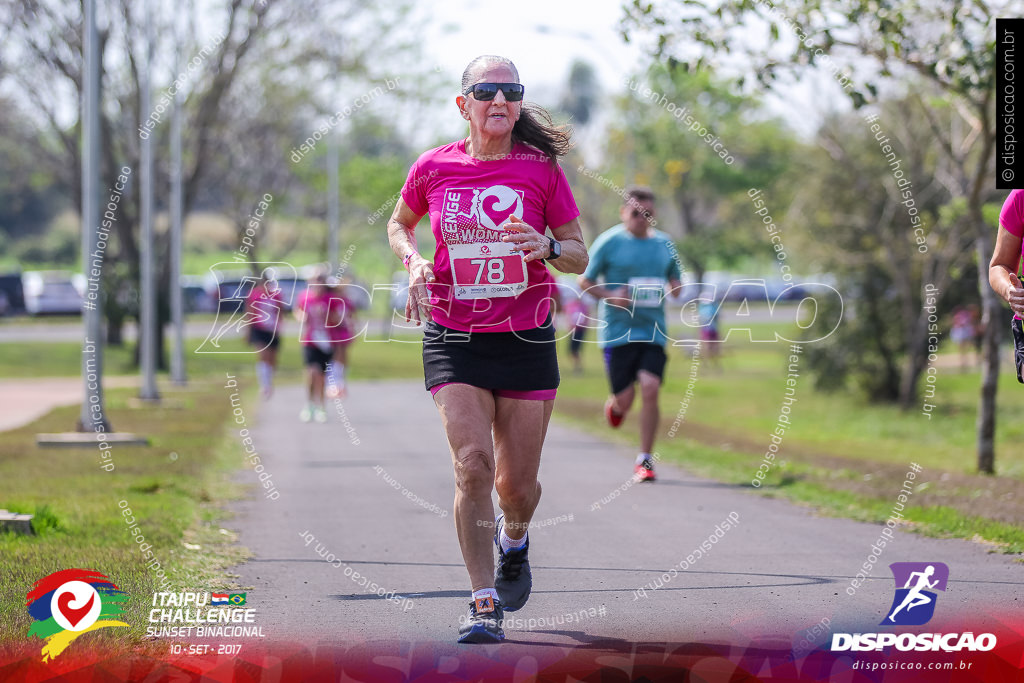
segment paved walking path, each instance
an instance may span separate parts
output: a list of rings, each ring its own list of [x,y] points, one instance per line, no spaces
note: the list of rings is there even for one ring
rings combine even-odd
[[[80,377],[44,377],[28,379],[0,379],[0,432],[16,428],[29,423],[44,415],[56,407],[81,403],[84,392],[83,383]],[[104,378],[104,387],[111,388],[138,386],[138,377],[118,376]],[[74,426],[69,424],[69,431]]]
[[[1015,560],[968,541],[934,539],[900,531],[884,550],[867,581],[852,597],[845,592],[879,536],[882,526],[819,516],[808,509],[689,475],[679,468],[660,464],[658,483],[629,486],[633,452],[553,422],[540,468],[544,493],[530,537],[535,591],[525,608],[513,615],[524,622],[506,629],[508,640],[531,648],[615,642],[746,642],[757,637],[774,637],[795,644],[807,629],[826,619],[832,631],[876,631],[894,595],[888,564],[897,561],[940,561],[950,566],[950,587],[940,595],[932,627],[944,623],[959,630],[977,630],[1004,617],[1024,615],[1024,574]],[[239,568],[241,585],[250,586],[250,605],[259,607],[267,638],[302,638],[304,642],[382,641],[427,642],[455,651],[456,626],[469,601],[468,583],[451,517],[453,482],[446,442],[432,401],[419,382],[355,383],[345,403],[329,408],[329,424],[300,424],[301,390],[297,387],[282,387],[269,402],[247,407],[254,445],[280,497],[271,501],[259,493],[237,507],[232,525],[255,556]],[[661,577],[709,539],[731,514],[739,523],[724,533],[704,556],[666,582]],[[355,572],[400,597],[387,601],[353,579]],[[635,591],[652,581],[664,584],[640,597]],[[252,469],[240,475],[245,482],[259,483]],[[893,481],[894,498],[902,483]]]

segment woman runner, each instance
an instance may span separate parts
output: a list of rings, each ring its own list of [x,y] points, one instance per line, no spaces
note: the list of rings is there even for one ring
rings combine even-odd
[[[523,103],[524,89],[514,64],[505,57],[483,56],[472,61],[463,73],[461,94],[454,100],[462,117],[469,122],[469,137],[425,152],[412,167],[388,226],[390,245],[410,273],[406,318],[424,323],[423,359],[426,387],[432,394],[449,441],[456,485],[454,516],[461,549],[472,587],[469,615],[459,629],[459,643],[485,643],[503,640],[502,612],[519,610],[529,597],[532,581],[528,559],[528,527],[542,493],[537,478],[542,447],[559,379],[550,304],[555,284],[545,262],[563,272],[581,274],[588,261],[572,192],[556,159],[570,148],[569,132],[554,126],[544,109]],[[432,261],[417,252],[413,231],[422,217],[428,214],[437,244]],[[496,489],[502,513],[495,521],[491,498]],[[496,571],[492,539],[499,555]]]

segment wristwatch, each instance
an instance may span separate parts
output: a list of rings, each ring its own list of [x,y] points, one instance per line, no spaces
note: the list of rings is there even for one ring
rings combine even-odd
[[[550,255],[544,260],[551,260],[559,258],[561,255],[561,244],[552,237],[548,237],[550,245]]]

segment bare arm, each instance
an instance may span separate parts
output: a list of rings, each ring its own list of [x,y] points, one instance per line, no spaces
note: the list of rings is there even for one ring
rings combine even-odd
[[[398,258],[403,260],[411,254],[407,266],[409,273],[409,294],[406,304],[406,319],[419,323],[432,320],[429,301],[429,292],[425,286],[435,281],[432,263],[421,256],[416,249],[414,234],[415,227],[422,216],[411,210],[401,197],[399,198],[387,226],[389,244]]]
[[[588,251],[583,239],[579,218],[578,217],[565,224],[551,229],[553,238],[561,243],[561,257],[547,262],[558,270],[565,273],[580,274],[584,272],[589,262]]]
[[[586,269],[589,259],[578,219],[552,229],[552,236],[562,244],[561,257],[547,262],[560,271],[568,273],[581,273]],[[530,225],[522,221],[520,217],[513,215],[500,227],[507,232],[499,239],[513,244],[513,251],[524,252],[524,262],[546,259],[551,256],[551,246],[548,237]]]
[[[1009,303],[1011,308],[1015,313],[1024,317],[1024,289],[1016,275],[1021,258],[1022,238],[1013,235],[1005,229],[999,229],[996,244],[989,268],[989,281],[992,288],[999,296]]]
[[[627,286],[615,287],[610,287],[606,285],[600,285],[589,279],[581,275],[577,282],[583,292],[591,295],[600,300],[606,300],[608,304],[627,309],[631,307],[632,301],[629,296],[629,289]]]

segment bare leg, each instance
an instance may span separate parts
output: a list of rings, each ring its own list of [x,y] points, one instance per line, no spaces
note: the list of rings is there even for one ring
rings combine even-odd
[[[318,364],[307,366],[308,388],[308,395],[310,403],[321,405],[324,403],[324,375]]]
[[[642,453],[652,453],[654,441],[660,415],[658,402],[661,380],[655,375],[645,370],[639,370],[638,375],[642,404],[640,415],[640,444]]]
[[[494,586],[494,553],[491,543],[494,514],[491,496],[495,479],[495,466],[492,428],[495,412],[494,398],[490,391],[463,384],[452,384],[443,388],[434,396],[449,443],[455,476],[456,489],[454,507],[455,525],[473,591]]]
[[[505,515],[505,532],[511,539],[521,539],[525,534],[541,497],[542,489],[537,478],[543,444],[554,401],[519,400],[499,397],[495,401],[494,439],[496,459],[496,473],[495,484],[499,497],[499,505]]]
[[[632,384],[625,389],[611,396],[612,407],[615,413],[624,416],[631,407],[635,396],[635,384]]]

